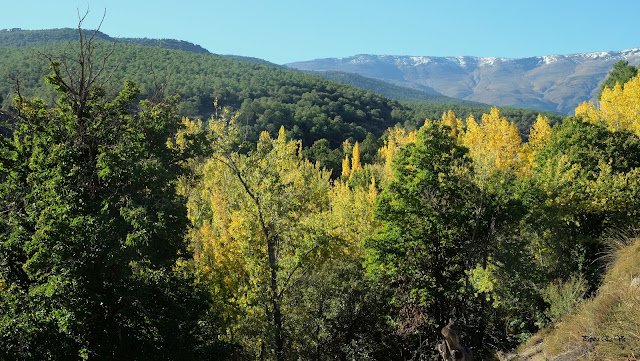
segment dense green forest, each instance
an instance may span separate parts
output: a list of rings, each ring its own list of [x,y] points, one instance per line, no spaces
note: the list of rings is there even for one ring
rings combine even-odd
[[[492,359],[516,346],[541,329],[558,323],[600,286],[611,236],[640,227],[640,122],[632,106],[640,101],[640,77],[603,90],[601,107],[585,103],[573,118],[560,119],[527,111],[399,103],[362,90],[298,72],[211,55],[86,38],[79,42],[30,47],[0,47],[1,76],[17,79],[15,93],[3,82],[4,111],[0,146],[0,360],[436,360],[441,328],[454,319],[462,330],[462,343],[479,359]]]
[[[65,28],[60,29],[40,30],[4,29],[0,30],[0,43],[2,46],[17,47],[28,47],[50,45],[56,43],[67,43],[77,41],[79,33],[77,29]],[[83,30],[89,36],[93,36],[97,39],[109,42],[116,42],[128,44],[135,44],[165,48],[207,54],[210,52],[198,45],[185,41],[170,39],[127,38],[115,38],[99,31]]]

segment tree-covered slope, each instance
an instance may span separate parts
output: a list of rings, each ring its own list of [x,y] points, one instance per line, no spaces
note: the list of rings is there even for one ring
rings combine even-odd
[[[392,110],[404,108],[398,103],[356,88],[293,71],[231,59],[211,54],[201,54],[140,45],[103,42],[96,48],[97,58],[114,51],[106,64],[111,89],[115,89],[127,79],[137,82],[141,88],[143,97],[149,97],[159,92],[170,95],[178,94],[182,97],[179,109],[183,115],[207,117],[214,112],[214,100],[218,98],[218,104],[241,112],[240,121],[250,137],[256,138],[261,130],[276,131],[282,125],[292,132],[293,137],[303,140],[306,145],[318,139],[327,138],[335,147],[349,137],[362,140],[369,131],[379,136],[389,127],[400,121],[391,115]],[[70,47],[66,42],[51,45],[32,47],[0,47],[0,92],[3,96],[5,108],[11,106],[13,79],[18,79],[24,96],[37,96],[52,104],[54,96],[42,78],[49,72],[47,59],[43,54],[59,57]]]
[[[18,46],[23,47],[48,45],[60,42],[75,42],[78,38],[78,30],[70,28],[63,28],[61,29],[39,30],[5,29],[0,30],[0,46]],[[186,41],[171,39],[128,38],[115,38],[103,33],[99,31],[85,30],[88,35],[95,34],[95,38],[111,42],[115,42],[150,46],[208,54],[210,52],[200,46]]]

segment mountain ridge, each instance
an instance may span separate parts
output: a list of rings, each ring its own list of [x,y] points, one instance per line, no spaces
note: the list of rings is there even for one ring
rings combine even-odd
[[[553,111],[568,114],[583,101],[593,99],[598,91],[598,86],[605,78],[614,63],[620,60],[626,60],[633,65],[640,64],[640,47],[621,50],[570,54],[566,55],[549,55],[519,58],[456,56],[445,57],[360,54],[348,57],[319,59],[286,64],[287,66],[301,70],[350,72],[382,80],[397,85],[435,92],[451,97],[496,105]]]
[[[43,45],[49,45],[53,43],[66,42],[75,42],[78,38],[78,29],[70,28],[47,29],[37,30],[28,30],[17,28],[12,29],[0,29],[0,45],[5,46],[27,47]],[[169,49],[186,51],[205,54],[211,54],[211,52],[199,45],[184,40],[168,39],[137,38],[123,37],[113,37],[98,30],[86,29],[81,30],[90,36],[95,34],[96,38],[104,41],[153,46]]]

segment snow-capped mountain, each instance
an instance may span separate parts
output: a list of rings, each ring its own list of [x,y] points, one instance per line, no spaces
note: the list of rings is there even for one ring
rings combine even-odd
[[[575,107],[583,101],[593,99],[599,88],[600,82],[604,80],[615,62],[625,59],[631,65],[640,65],[640,47],[628,50],[564,55],[553,55],[513,59],[492,57],[486,58],[466,56],[450,57],[370,55],[357,55],[352,57],[323,59],[285,64],[290,67],[302,70],[333,70],[356,73],[368,77],[375,78],[399,85],[439,93],[447,96],[502,106],[509,106],[554,111],[565,114],[572,114]]]

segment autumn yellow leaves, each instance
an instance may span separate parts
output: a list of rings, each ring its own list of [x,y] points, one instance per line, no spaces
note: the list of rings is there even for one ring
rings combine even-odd
[[[593,123],[603,122],[609,130],[614,131],[627,130],[633,132],[637,135],[640,135],[640,77],[636,76],[627,82],[623,86],[618,83],[612,88],[606,88],[602,91],[599,108],[592,102],[583,102],[575,111],[576,116],[580,116],[586,121]]]
[[[290,139],[284,127],[275,136],[263,131],[257,143],[239,145],[243,141],[234,115],[225,113],[219,118],[213,117],[205,124],[185,119],[183,130],[168,145],[174,149],[185,151],[202,148],[201,156],[184,156],[193,174],[179,181],[180,193],[188,199],[188,211],[192,226],[189,235],[198,274],[208,286],[224,319],[224,340],[241,345],[246,352],[254,357],[267,354],[278,360],[284,351],[283,342],[299,343],[299,349],[320,341],[305,325],[315,321],[328,340],[334,333],[329,325],[336,313],[317,308],[320,299],[337,303],[336,296],[323,293],[324,282],[314,283],[340,267],[357,271],[339,282],[352,282],[351,276],[366,277],[362,267],[369,256],[363,242],[383,227],[386,220],[374,217],[376,207],[385,197],[384,192],[397,176],[399,167],[411,174],[418,163],[398,161],[407,150],[425,144],[426,133],[397,126],[388,130],[376,161],[370,163],[361,159],[361,143],[342,143],[342,173],[333,174],[303,158],[300,141]],[[452,111],[445,112],[440,120],[424,122],[443,125],[430,128],[429,157],[420,158],[430,166],[437,159],[445,163],[456,152],[457,162],[431,172],[442,193],[431,196],[432,188],[425,187],[427,200],[461,199],[450,208],[456,210],[468,194],[481,193],[489,197],[495,180],[535,177],[535,185],[543,192],[541,205],[555,210],[563,223],[581,224],[568,204],[598,214],[604,211],[622,212],[629,185],[637,180],[637,174],[616,175],[605,158],[599,166],[596,177],[577,182],[581,165],[570,163],[567,155],[545,157],[545,149],[554,142],[549,118],[539,115],[524,141],[517,127],[506,119],[496,107],[477,120],[471,115],[462,120]],[[640,86],[632,84],[603,92],[601,107],[583,105],[575,111],[588,122],[606,122],[611,130],[637,129],[636,104]],[[489,286],[491,267],[470,264],[468,274],[481,282],[475,285],[477,291],[498,294]],[[445,228],[455,229],[465,222],[476,222],[475,217],[457,215]],[[543,229],[538,243],[531,247],[552,252]],[[431,214],[433,219],[443,218],[439,209]],[[464,232],[455,240],[468,240]],[[478,208],[488,207],[481,198]],[[309,315],[316,312],[319,316],[312,321]],[[493,177],[497,173],[508,174],[504,177]],[[393,205],[396,199],[387,197]]]

